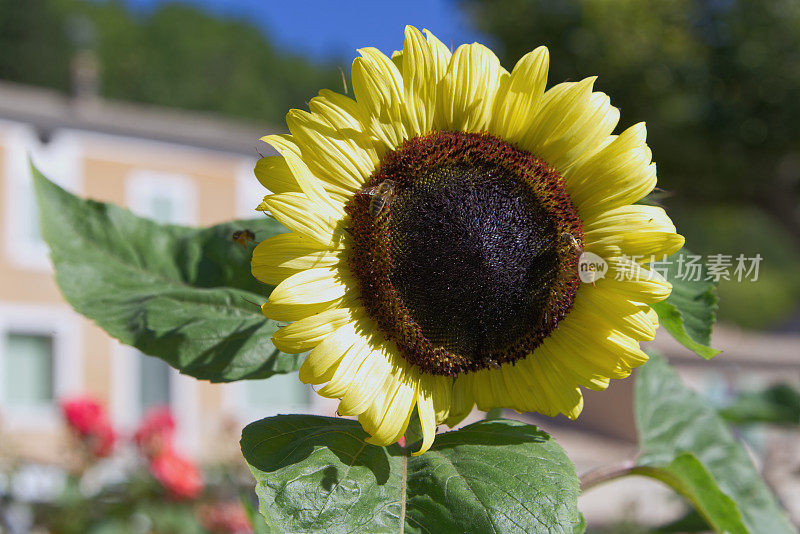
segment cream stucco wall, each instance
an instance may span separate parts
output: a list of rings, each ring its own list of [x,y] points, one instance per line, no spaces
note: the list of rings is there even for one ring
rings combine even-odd
[[[113,417],[131,408],[130,392],[135,389],[125,382],[131,358],[127,350],[92,323],[71,310],[61,297],[46,258],[22,259],[20,252],[28,253],[19,221],[33,215],[23,206],[30,177],[19,175],[26,171],[20,161],[30,153],[46,174],[56,177],[62,169],[74,169],[73,176],[66,183],[68,189],[95,200],[128,206],[137,181],[170,182],[187,192],[184,209],[187,224],[207,226],[244,216],[257,216],[247,207],[257,205],[264,193],[251,173],[257,156],[253,139],[253,157],[238,154],[146,139],[75,130],[62,130],[51,136],[51,146],[40,142],[32,126],[24,123],[0,121],[0,205],[4,210],[0,223],[0,337],[3,324],[25,315],[20,310],[33,309],[29,316],[41,316],[37,328],[46,334],[50,331],[47,314],[67,319],[73,332],[64,342],[71,357],[64,359],[72,379],[65,381],[57,378],[56,397],[87,393],[105,403]],[[215,385],[174,374],[172,405],[178,419],[181,445],[198,459],[212,460],[228,456],[236,449],[238,433],[246,420],[240,415],[242,396],[235,385]],[[50,461],[63,453],[65,434],[55,405],[35,425],[9,407],[0,405],[0,434],[4,443],[0,455],[17,455]],[[310,405],[308,409],[332,414],[333,409],[323,404]],[[66,373],[64,366],[56,366],[56,373]],[[131,430],[129,422],[123,432]]]

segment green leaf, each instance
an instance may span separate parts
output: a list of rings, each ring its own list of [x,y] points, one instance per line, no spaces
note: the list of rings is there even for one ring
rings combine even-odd
[[[585,532],[587,528],[586,520],[583,514],[579,512],[579,518],[578,523],[575,524],[573,528],[573,534],[581,534]]]
[[[420,456],[412,457],[396,444],[386,447],[369,446],[364,441],[368,436],[357,422],[350,420],[300,415],[271,417],[251,424],[243,430],[241,449],[255,477],[261,512],[274,532],[413,532],[571,532],[581,522],[577,508],[578,482],[573,466],[560,447],[545,433],[532,426],[509,420],[482,421],[459,430],[438,435],[432,449]]]
[[[253,504],[251,495],[247,494],[240,494],[240,500],[249,524],[252,530],[253,534],[269,534],[268,527],[261,517]]]
[[[689,499],[711,527],[720,532],[767,532],[776,534],[796,532],[760,477],[745,451],[733,436],[714,408],[684,386],[663,357],[653,356],[649,362],[638,371],[635,386],[635,413],[642,451],[633,471],[665,482]]]
[[[658,315],[661,325],[679,342],[703,358],[709,359],[722,352],[710,347],[710,339],[718,308],[717,285],[714,281],[706,281],[707,271],[704,266],[700,271],[699,280],[694,280],[697,276],[686,276],[689,259],[692,255],[686,248],[667,258],[666,273],[660,271],[673,286],[672,294],[664,301],[651,305]]]
[[[714,478],[697,458],[692,453],[681,453],[672,462],[666,465],[655,466],[647,465],[634,468],[633,473],[653,478],[663,482],[688,499],[695,507],[702,517],[709,518],[709,522],[718,532],[737,533],[747,534],[741,513],[736,503],[719,488]]]
[[[115,338],[150,355],[159,357],[185,374],[215,382],[263,378],[299,368],[298,356],[281,354],[270,342],[277,325],[263,316],[259,308],[272,288],[261,284],[250,275],[250,253],[231,239],[233,231],[249,228],[260,240],[285,230],[270,219],[232,222],[204,229],[159,224],[139,217],[115,205],[80,199],[55,185],[34,169],[34,184],[40,209],[43,237],[50,247],[58,284],[65,298],[76,310],[94,321]]]
[[[777,384],[762,391],[750,392],[744,392],[737,397],[732,404],[720,412],[725,419],[734,424],[767,423],[785,425],[800,425],[800,391],[788,384]]]

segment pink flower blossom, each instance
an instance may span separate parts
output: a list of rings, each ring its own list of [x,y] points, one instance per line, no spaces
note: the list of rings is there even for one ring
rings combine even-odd
[[[215,502],[202,505],[198,510],[198,518],[203,527],[214,534],[252,534],[253,530],[241,502],[228,502]]]
[[[105,411],[101,404],[95,400],[88,397],[76,397],[76,398],[61,400],[61,406],[62,412],[67,423],[87,445],[91,454],[96,457],[105,457],[111,454],[116,440],[116,435]]]
[[[152,474],[161,484],[171,496],[177,499],[194,499],[200,494],[204,487],[202,475],[199,469],[193,462],[178,455],[170,449],[164,449],[153,457],[150,461],[149,467]]]
[[[147,413],[140,423],[134,435],[134,441],[142,454],[147,457],[152,457],[166,450],[171,450],[175,429],[175,421],[168,407],[159,407],[151,410]]]

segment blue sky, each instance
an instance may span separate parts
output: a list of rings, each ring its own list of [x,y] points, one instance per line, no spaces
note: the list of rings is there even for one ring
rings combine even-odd
[[[364,46],[375,46],[387,53],[402,47],[403,29],[406,24],[429,29],[447,45],[476,41],[486,42],[485,38],[471,28],[466,19],[458,9],[455,0],[406,0],[402,2],[384,2],[371,0],[179,0],[183,3],[193,4],[218,15],[247,19],[266,31],[277,45],[303,54],[317,60],[349,58],[356,56],[355,49]],[[125,0],[129,5],[138,11],[149,11],[166,0]]]

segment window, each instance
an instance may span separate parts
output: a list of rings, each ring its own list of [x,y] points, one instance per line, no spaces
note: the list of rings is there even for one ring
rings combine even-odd
[[[180,448],[190,454],[198,452],[200,444],[198,432],[199,424],[199,406],[197,380],[181,374],[159,358],[146,355],[132,347],[115,342],[112,352],[112,381],[111,414],[114,421],[125,431],[133,431],[138,425],[142,417],[152,408],[160,406],[168,406],[177,422],[177,443]]]
[[[50,404],[54,399],[53,366],[54,362],[52,337],[43,335],[8,333],[5,340],[6,344],[4,352],[3,365],[4,386],[2,390],[3,394],[3,404],[11,408],[20,407],[35,407]]]
[[[140,216],[149,218],[157,222],[187,225],[197,224],[197,194],[195,185],[189,176],[165,172],[145,170],[137,170],[130,173],[126,181],[126,203],[133,212]]]
[[[42,239],[39,221],[39,216],[32,184],[32,177],[29,160],[50,179],[70,191],[77,192],[82,172],[77,139],[71,132],[57,132],[49,143],[42,143],[30,125],[15,123],[0,123],[0,141],[4,148],[2,175],[5,188],[4,220],[2,224],[5,231],[5,252],[10,261],[24,268],[39,270],[46,270],[50,268],[46,245]]]
[[[263,215],[255,209],[259,204],[265,195],[270,193],[258,180],[255,176],[253,171],[256,161],[248,158],[241,163],[237,171],[236,180],[236,217],[244,219],[250,219],[263,217]]]
[[[171,402],[171,367],[161,359],[151,357],[139,352],[138,354],[139,366],[139,413],[143,414],[153,407],[162,406],[169,406]]]
[[[303,408],[307,406],[309,401],[309,395],[308,386],[300,382],[294,373],[273,376],[269,380],[248,381],[244,382],[245,388],[245,403],[252,408],[268,412],[277,409],[289,409],[294,407]]]
[[[238,417],[240,424],[246,424],[258,419],[284,413],[317,413],[321,411],[322,406],[315,406],[314,401],[321,400],[323,404],[326,399],[313,395],[310,386],[304,384],[299,381],[296,372],[274,376],[265,380],[246,380],[227,385],[230,388],[226,397],[229,410]],[[332,413],[335,409],[326,411]]]
[[[77,317],[74,313],[55,307],[0,302],[0,411],[4,422],[14,429],[44,430],[56,428],[61,424],[57,401],[68,396],[82,393],[81,328]]]

